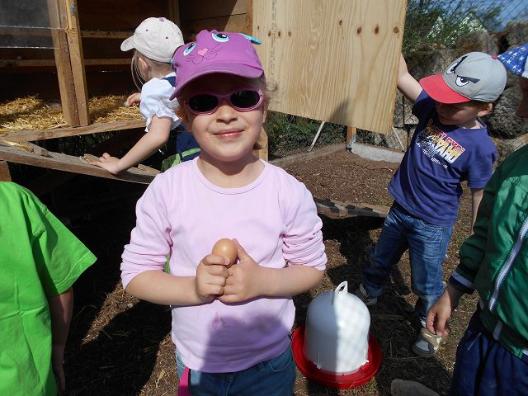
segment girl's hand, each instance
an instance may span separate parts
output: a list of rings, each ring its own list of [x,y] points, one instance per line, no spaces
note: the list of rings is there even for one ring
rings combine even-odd
[[[196,294],[203,303],[211,302],[215,297],[220,296],[224,293],[224,289],[228,275],[227,265],[229,264],[228,259],[220,256],[208,255],[200,262],[196,271],[195,284]]]
[[[110,156],[108,153],[104,153],[97,161],[89,161],[90,164],[98,166],[107,170],[111,173],[115,175],[116,175],[123,171],[123,170],[119,165],[119,163],[120,159],[115,157]]]
[[[265,276],[266,269],[258,265],[247,253],[237,240],[233,240],[237,246],[239,262],[230,267],[227,271],[229,275],[226,281],[222,296],[218,298],[225,303],[234,303],[246,301],[254,298],[263,295],[264,286],[266,281]]]
[[[141,98],[141,94],[138,92],[135,93],[130,95],[126,100],[124,104],[124,106],[129,107],[140,103]]]

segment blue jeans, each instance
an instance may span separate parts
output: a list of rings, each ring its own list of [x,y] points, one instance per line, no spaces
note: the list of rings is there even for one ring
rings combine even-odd
[[[267,361],[261,362],[247,369],[238,372],[218,373],[207,373],[194,370],[190,370],[189,387],[192,395],[205,396],[226,396],[230,395],[265,396],[292,396],[295,382],[296,371],[290,346],[288,349],[280,355]],[[177,373],[181,379],[185,366],[177,353]]]
[[[482,324],[477,311],[473,316],[463,337],[458,345],[450,395],[455,396],[466,396],[477,395],[486,396],[505,395],[512,396],[528,395],[528,362],[513,355],[498,342],[494,340],[492,336]]]
[[[370,263],[363,270],[363,276],[362,283],[369,297],[377,297],[382,294],[384,285],[390,277],[392,267],[398,262],[405,251],[409,249],[411,268],[412,290],[419,297],[415,309],[420,320],[425,323],[426,314],[429,309],[443,293],[443,263],[452,231],[452,226],[439,226],[428,223],[410,214],[398,204],[394,203],[384,223],[380,237],[370,256]]]

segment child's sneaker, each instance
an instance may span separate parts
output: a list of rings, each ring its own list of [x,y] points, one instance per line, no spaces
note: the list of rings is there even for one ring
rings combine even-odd
[[[423,357],[429,357],[434,356],[442,344],[446,343],[446,338],[435,334],[426,329],[427,328],[422,327],[419,334],[417,339],[412,346],[412,351],[417,355]]]
[[[370,297],[366,291],[363,285],[364,284],[360,284],[358,288],[354,291],[354,294],[358,297],[364,302],[366,306],[372,306],[376,304],[377,302],[377,297]]]

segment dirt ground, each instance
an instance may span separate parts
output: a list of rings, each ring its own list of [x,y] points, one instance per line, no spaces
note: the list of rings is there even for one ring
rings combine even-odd
[[[124,293],[119,278],[120,255],[135,221],[134,203],[146,187],[79,176],[57,189],[48,203],[98,257],[97,263],[84,274],[75,286],[76,303],[65,363],[69,395],[176,395],[177,381],[175,370],[174,348],[170,338],[170,313],[168,308],[140,301]],[[333,395],[390,395],[390,382],[395,378],[413,379],[422,382],[442,394],[447,394],[457,343],[475,306],[475,300],[466,298],[455,315],[448,344],[434,359],[415,357],[409,349],[416,335],[416,325],[413,314],[414,298],[409,288],[410,282],[409,260],[406,253],[393,274],[391,283],[376,307],[371,309],[372,321],[371,331],[382,347],[383,361],[380,372],[364,387],[341,391],[324,387],[305,379],[299,371],[294,394],[300,396]],[[342,150],[334,154],[298,162],[284,167],[308,186],[315,197],[355,202],[390,205],[391,200],[386,187],[397,165],[389,163],[368,161]],[[381,225],[380,219],[359,218],[343,220],[323,219],[325,244],[329,262],[324,280],[316,289],[295,298],[297,309],[296,325],[303,324],[308,303],[320,292],[332,290],[343,280],[348,280],[350,291],[359,283],[361,266],[366,262],[369,250],[378,238]],[[446,278],[456,264],[458,248],[469,232],[470,201],[467,192],[463,196],[459,219],[455,228],[446,263]]]

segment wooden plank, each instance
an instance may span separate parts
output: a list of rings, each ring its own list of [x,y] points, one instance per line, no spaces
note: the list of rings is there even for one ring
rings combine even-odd
[[[85,71],[84,66],[84,59],[81,40],[77,9],[77,0],[63,0],[65,3],[65,9],[61,7],[61,13],[65,12],[67,17],[68,23],[66,30],[70,56],[70,61],[73,74],[73,81],[75,89],[75,94],[80,125],[85,126],[89,124],[88,96]]]
[[[24,59],[20,60],[16,59],[0,59],[0,68],[3,67],[5,68],[10,67],[52,67],[56,65],[59,66],[58,60],[48,59]],[[130,58],[99,58],[97,59],[85,59],[84,62],[85,66],[113,66],[130,65]],[[60,78],[65,76],[63,74]],[[72,82],[72,88],[73,86],[73,80]],[[72,76],[73,79],[73,73]]]
[[[179,0],[168,0],[168,18],[172,21],[173,21],[179,28],[181,23],[180,10]]]
[[[73,72],[71,68],[68,42],[65,31],[61,28],[65,25],[61,17],[59,4],[58,2],[63,0],[47,0],[48,10],[51,26],[55,26],[62,29],[52,30],[52,39],[54,47],[54,56],[57,73],[63,116],[66,122],[73,127],[80,125],[79,116],[76,105],[75,88],[73,81]]]
[[[9,168],[8,162],[6,161],[0,160],[0,181],[4,181],[4,182],[12,180]]]
[[[381,205],[373,205],[366,203],[343,202],[327,199],[322,199],[314,198],[318,213],[333,219],[341,219],[353,217],[368,217],[385,218],[389,211],[389,207]]]
[[[275,83],[277,88],[271,98],[270,109],[287,113],[388,134],[392,125],[392,115],[394,108],[398,59],[401,49],[406,0],[335,0],[331,1],[309,0],[253,0],[253,33],[264,42],[257,48],[265,69],[268,81]]]
[[[259,147],[253,151],[256,156],[261,159],[268,161],[268,136],[264,128],[262,128],[258,139],[255,146]]]
[[[82,30],[80,33],[82,38],[110,39],[120,40],[124,40],[133,34],[133,31],[112,31],[98,30],[92,31]]]
[[[130,182],[145,184],[149,184],[152,180],[154,176],[143,171],[137,168],[131,168],[118,176],[113,175],[104,169],[91,165],[79,158],[60,153],[49,152],[49,157],[40,156],[33,153],[22,151],[9,147],[4,147],[0,146],[0,160],[50,169],[99,177]]]
[[[16,130],[0,131],[0,138],[16,142],[34,141],[52,139],[56,138],[74,136],[106,132],[110,132],[134,129],[145,127],[145,120],[127,120],[125,121],[118,121],[103,123],[95,123],[84,127],[68,128],[62,128],[39,130]]]
[[[346,143],[347,145],[353,141],[357,133],[357,128],[353,127],[347,127],[346,132]]]
[[[207,30],[215,29],[221,31],[242,32],[247,34],[251,34],[252,28],[249,24],[248,14],[242,14],[240,15],[236,15],[188,21],[183,23],[184,28],[183,30],[186,41],[194,39],[195,34],[204,29],[209,29]]]
[[[214,0],[194,0],[192,1],[183,1],[181,4],[181,20],[186,21],[202,19],[208,19],[218,17],[222,17],[240,14],[248,14],[248,0],[224,0],[220,1]]]

